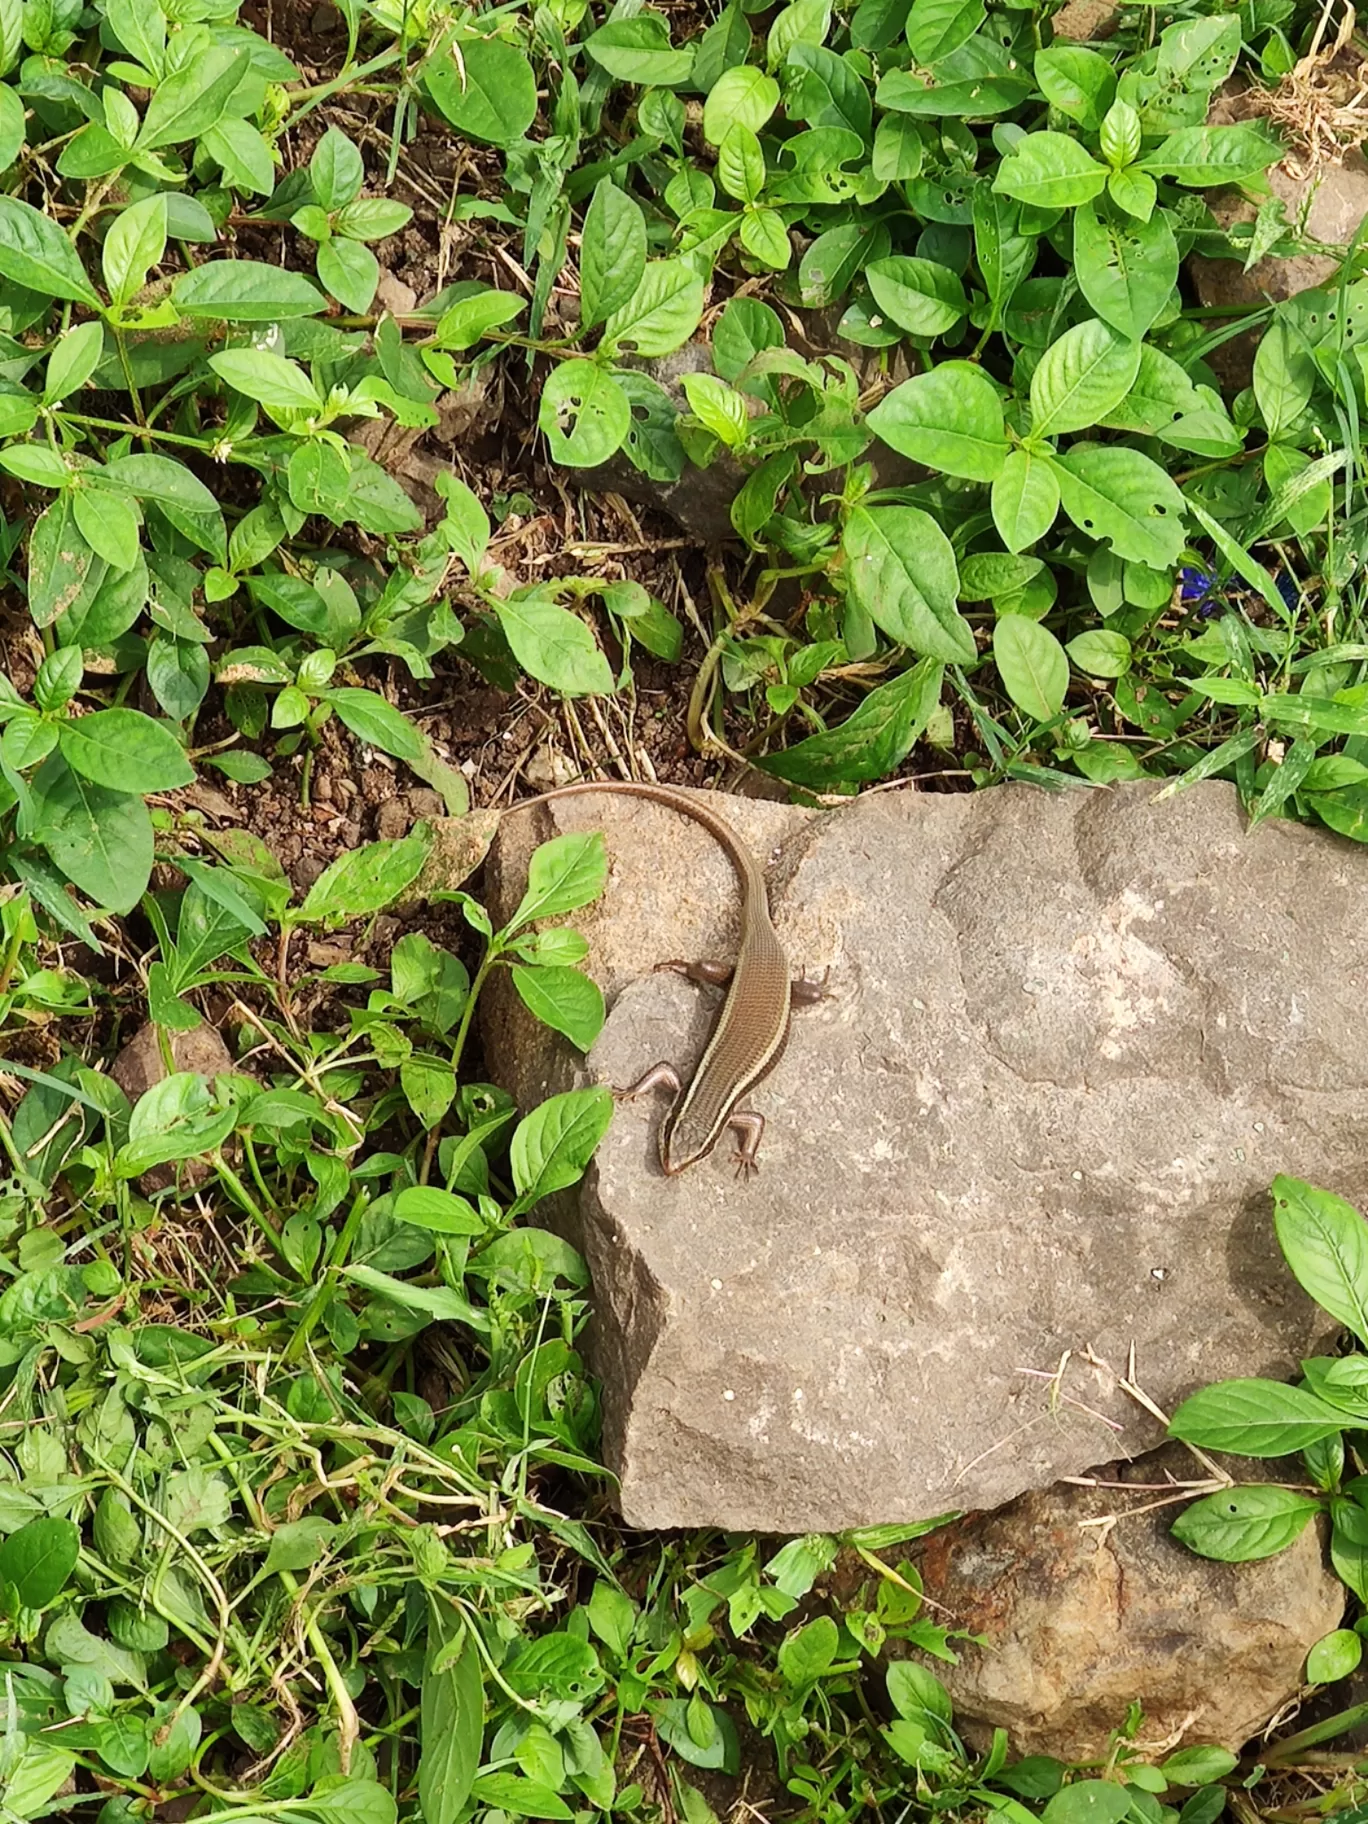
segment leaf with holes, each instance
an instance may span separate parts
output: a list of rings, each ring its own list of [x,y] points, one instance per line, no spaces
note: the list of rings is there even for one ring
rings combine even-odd
[[[591,360],[577,358],[560,364],[544,385],[537,423],[547,438],[553,459],[566,466],[593,467],[606,461],[621,446],[631,426],[631,409],[627,398],[612,374]]]
[[[875,98],[879,107],[931,119],[984,118],[1008,112],[1026,100],[1034,86],[1031,74],[1016,55],[990,37],[978,34],[938,61],[934,72],[892,69],[880,78]]]
[[[1141,346],[1109,325],[1095,319],[1069,329],[1044,352],[1032,376],[1030,386],[1033,437],[1054,437],[1096,425],[1128,392],[1138,372]]]
[[[704,279],[682,259],[649,262],[633,295],[607,317],[600,351],[607,354],[626,352],[645,357],[659,357],[673,352],[690,339],[702,316],[705,294]]]
[[[958,573],[953,549],[942,530],[926,512],[910,506],[874,508],[858,506],[848,515],[842,545],[852,599],[889,637],[912,651],[940,660],[965,663],[977,656],[972,631],[957,611]]]
[[[1088,203],[1079,208],[1074,219],[1074,270],[1081,292],[1099,316],[1125,336],[1140,341],[1168,303],[1177,281],[1179,254],[1167,211],[1158,211],[1147,221],[1118,217],[1104,204]]]
[[[1168,176],[1181,185],[1195,189],[1242,183],[1263,172],[1282,156],[1282,144],[1261,126],[1250,123],[1185,128],[1171,134],[1152,152],[1140,162],[1140,168],[1157,176]]]
[[[1175,1522],[1172,1534],[1198,1555],[1221,1562],[1245,1563],[1273,1556],[1292,1544],[1313,1518],[1322,1511],[1322,1503],[1313,1497],[1278,1487],[1256,1485],[1223,1490],[1192,1503]]]
[[[1184,546],[1184,500],[1174,481],[1141,452],[1110,445],[1081,442],[1060,457],[1049,459],[1058,480],[1063,509],[1078,527],[1095,539],[1108,541],[1116,555],[1160,569],[1172,567]]]

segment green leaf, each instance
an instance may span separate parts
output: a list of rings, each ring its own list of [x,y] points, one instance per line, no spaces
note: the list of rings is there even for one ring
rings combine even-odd
[[[1319,1500],[1290,1490],[1258,1484],[1222,1491],[1193,1502],[1173,1525],[1173,1535],[1201,1556],[1222,1562],[1239,1563],[1270,1557],[1286,1549],[1322,1509]],[[1201,1754],[1207,1751],[1196,1749],[1190,1752]]]
[[[473,1795],[481,1805],[496,1808],[513,1816],[545,1820],[571,1820],[574,1815],[569,1806],[549,1786],[516,1774],[504,1772],[492,1772],[478,1776],[473,1783]]]
[[[1171,1786],[1197,1787],[1225,1779],[1238,1766],[1238,1757],[1226,1749],[1214,1746],[1196,1745],[1179,1750],[1166,1758],[1159,1766]]]
[[[935,660],[924,659],[886,683],[873,689],[839,727],[810,737],[755,762],[762,770],[787,781],[819,789],[880,779],[891,774],[920,739],[940,702],[944,666]]]
[[[913,256],[899,255],[871,263],[864,271],[870,290],[881,311],[901,328],[917,336],[932,337],[945,334],[962,321],[969,308],[960,278],[946,266]]]
[[[1056,520],[1060,499],[1058,480],[1050,464],[1028,450],[1017,448],[1008,454],[992,487],[991,508],[995,525],[1009,551],[1021,552],[1044,536]]]
[[[475,1236],[484,1234],[488,1226],[468,1200],[451,1192],[430,1186],[413,1186],[397,1193],[392,1207],[395,1218],[435,1233]]]
[[[1051,106],[1068,115],[1088,131],[1096,131],[1113,100],[1116,88],[1116,73],[1106,56],[1082,46],[1057,40],[1050,47],[1035,52],[1034,71],[1037,84]]]
[[[604,177],[596,187],[585,217],[581,245],[580,268],[581,294],[581,327],[587,330],[602,322],[614,311],[628,304],[635,296],[645,274],[647,259],[647,238],[645,218],[639,205],[609,178]]]
[[[600,1033],[605,1015],[603,996],[597,985],[578,969],[561,965],[515,965],[510,969],[515,989],[526,1007],[544,1024],[565,1036],[582,1051],[587,1053]]]
[[[75,773],[59,753],[46,760],[33,781],[37,815],[37,835],[61,872],[96,904],[119,915],[130,911],[145,890],[153,863],[153,832],[149,812],[141,797],[101,787]]]
[[[1079,528],[1098,540],[1107,539],[1117,555],[1161,570],[1175,564],[1184,544],[1184,500],[1172,478],[1142,453],[1117,446],[1081,443],[1053,461],[1064,510]]]
[[[1109,1781],[1087,1779],[1074,1781],[1065,1786],[1049,1800],[1041,1814],[1042,1824],[1120,1824],[1132,1807],[1133,1795],[1129,1789]]]
[[[455,1824],[464,1814],[478,1768],[483,1737],[483,1683],[480,1657],[466,1623],[443,1597],[428,1592],[429,1626],[421,1694],[418,1790],[420,1808],[427,1824]]]
[[[611,694],[614,688],[613,672],[586,622],[545,596],[531,593],[493,605],[515,659],[530,676],[567,695]]]
[[[804,251],[799,270],[801,303],[810,308],[821,308],[841,297],[869,261],[884,258],[891,243],[888,228],[881,222],[853,221],[824,231]]]
[[[0,195],[0,275],[39,295],[79,302],[98,309],[100,301],[69,238],[53,220],[14,196]]]
[[[429,95],[442,114],[463,133],[490,144],[507,147],[519,140],[537,117],[536,81],[526,55],[508,43],[493,38],[464,37],[431,57],[423,67],[423,79]]]
[[[27,1609],[41,1610],[49,1606],[65,1586],[76,1566],[80,1551],[80,1531],[70,1520],[56,1518],[38,1518],[27,1523],[0,1542],[0,1582],[14,1586],[21,1604]]]
[[[1000,475],[1008,453],[1001,396],[990,378],[978,367],[965,362],[944,362],[894,388],[868,415],[867,422],[884,443],[913,460],[942,473],[991,483]]]
[[[319,247],[316,257],[317,276],[328,292],[348,310],[360,315],[370,310],[380,278],[380,265],[375,255],[357,240],[335,237]]]
[[[1132,653],[1131,641],[1123,635],[1102,630],[1090,630],[1075,637],[1067,643],[1066,650],[1070,659],[1080,672],[1095,678],[1113,678],[1121,676],[1130,668]]]
[[[315,146],[309,162],[309,178],[318,205],[329,213],[339,210],[359,196],[364,182],[364,165],[361,153],[345,133],[335,126],[330,126]]]
[[[1064,134],[1046,131],[1025,134],[1000,164],[993,186],[994,190],[1036,207],[1059,209],[1083,204],[1099,194],[1105,186],[1108,170],[1094,159],[1078,141]]]
[[[1069,329],[1045,350],[1031,378],[1032,437],[1053,437],[1095,425],[1129,392],[1140,365],[1140,345],[1096,318]]]
[[[1264,171],[1282,156],[1283,146],[1260,125],[1242,123],[1233,125],[1189,127],[1170,134],[1157,149],[1140,161],[1140,168],[1156,175],[1166,175],[1185,187],[1206,188],[1241,183]]]
[[[718,150],[717,166],[718,180],[725,193],[744,204],[754,204],[760,196],[766,180],[765,158],[757,135],[741,123],[736,123],[729,129]]]
[[[1074,218],[1074,266],[1079,287],[1095,312],[1122,335],[1138,342],[1166,307],[1177,281],[1179,254],[1167,211],[1158,211],[1147,222],[1128,218],[1119,221],[1090,202],[1079,208]]]
[[[479,1335],[487,1335],[492,1327],[489,1317],[461,1294],[445,1286],[429,1287],[402,1280],[360,1262],[343,1268],[345,1276],[376,1296],[386,1299],[408,1310],[419,1312],[436,1322],[448,1322],[465,1326]]]
[[[900,506],[873,509],[857,505],[847,518],[842,542],[851,597],[889,637],[913,651],[935,659],[963,663],[977,657],[973,633],[957,611],[958,575],[954,553],[949,541],[931,516],[917,508]]]
[[[0,75],[8,74],[18,61],[23,48],[23,9],[22,0],[0,0]]]
[[[79,392],[101,361],[104,343],[103,325],[92,321],[73,327],[60,336],[50,355],[44,380],[43,398],[46,405],[58,404],[69,396]]]
[[[610,1123],[614,1106],[611,1093],[602,1086],[568,1092],[548,1099],[517,1125],[510,1145],[510,1163],[520,1211],[528,1209],[543,1198],[577,1183]]]
[[[164,508],[178,508],[189,514],[221,516],[218,499],[184,464],[171,458],[153,454],[133,454],[112,459],[92,477],[100,485],[115,487],[141,500],[150,500]]]
[[[527,308],[527,303],[514,292],[499,292],[491,285],[484,290],[459,299],[443,315],[438,326],[438,344],[442,348],[472,348],[493,330],[511,322]]]
[[[348,516],[360,529],[381,535],[402,534],[417,531],[423,526],[423,516],[397,480],[361,451],[354,447],[350,450],[351,481],[348,496]]]
[[[250,64],[250,54],[244,46],[213,46],[165,78],[156,89],[146,111],[135,147],[139,153],[196,139],[221,119]]]
[[[893,69],[881,77],[874,97],[879,107],[927,118],[986,118],[1012,110],[1026,100],[1033,88],[1033,78],[1016,53],[984,33],[973,37],[937,63],[934,73]]]
[[[60,749],[68,764],[83,776],[114,791],[143,794],[169,791],[193,782],[194,771],[177,739],[167,726],[133,709],[113,708],[60,722],[58,733]]]
[[[426,861],[430,845],[429,837],[414,835],[403,839],[374,842],[338,857],[312,885],[300,910],[292,915],[295,922],[338,922],[379,912],[399,898],[417,878]]]
[[[639,285],[629,300],[607,316],[600,349],[603,354],[632,353],[645,357],[659,357],[673,352],[689,340],[702,317],[705,293],[703,277],[681,259],[648,262]]]
[[[1051,720],[1061,711],[1069,683],[1069,662],[1057,637],[1042,625],[1022,614],[1007,614],[998,616],[993,633],[994,657],[1002,683],[1012,701],[1027,714],[1042,722]]]
[[[163,259],[167,235],[167,200],[165,192],[159,192],[120,211],[110,226],[102,246],[102,263],[105,282],[115,305],[127,304],[144,284],[149,271]]]
[[[74,490],[72,501],[73,517],[85,540],[92,550],[117,572],[129,571],[137,560],[140,548],[141,522],[130,502],[117,494],[92,488]]]
[[[351,476],[350,459],[332,444],[319,438],[301,443],[289,458],[286,478],[290,501],[300,512],[322,514],[338,525],[345,524],[349,514]]]
[[[573,832],[554,838],[538,846],[529,863],[528,888],[505,929],[512,932],[534,921],[573,911],[600,897],[607,880],[607,856],[601,834]]]
[[[265,350],[240,348],[227,350],[210,356],[208,364],[228,385],[274,412],[321,414],[323,403],[311,379],[297,363]]]
[[[584,40],[584,48],[589,57],[617,81],[670,88],[688,82],[693,69],[695,56],[694,48],[678,49],[672,46],[668,21],[656,12],[639,12],[633,16],[612,18]]]
[[[595,467],[609,459],[621,446],[632,424],[630,403],[612,373],[593,361],[578,357],[559,364],[543,386],[537,425],[546,437],[553,459],[564,466]]]
[[[1275,1227],[1280,1247],[1294,1276],[1312,1299],[1368,1346],[1368,1224],[1350,1204],[1301,1180],[1280,1174],[1272,1183]]]
[[[182,315],[197,319],[220,319],[232,322],[273,322],[318,314],[326,309],[326,299],[304,274],[249,260],[208,261],[180,275],[172,284],[172,298]]]
[[[1266,1379],[1254,1378],[1214,1383],[1183,1402],[1172,1416],[1169,1435],[1203,1448],[1255,1457],[1288,1456],[1345,1428],[1346,1414],[1305,1390]]]
[[[942,62],[974,37],[986,17],[982,0],[913,0],[906,22],[905,35],[914,60],[921,67],[930,68]]]
[[[741,124],[758,134],[779,105],[781,91],[775,79],[751,65],[743,64],[724,71],[710,91],[704,105],[703,122],[704,137],[710,145],[719,146],[733,124]]]
[[[911,1720],[930,1718],[947,1725],[953,1722],[953,1708],[950,1696],[943,1684],[924,1666],[913,1660],[897,1660],[887,1667],[885,1678],[889,1699],[899,1716]]]
[[[30,533],[28,556],[28,601],[30,614],[36,626],[43,629],[67,612],[83,612],[107,573],[107,566],[97,557],[74,522],[73,497],[67,490],[39,515]]]
[[[338,212],[335,224],[338,235],[368,242],[386,239],[399,232],[412,218],[412,210],[406,205],[387,198],[358,198]]]
[[[1313,1685],[1332,1683],[1347,1677],[1357,1669],[1362,1657],[1363,1639],[1354,1629],[1342,1628],[1328,1633],[1316,1642],[1308,1655],[1306,1667],[1306,1682]]]
[[[343,686],[328,689],[320,694],[335,710],[339,718],[350,731],[371,746],[396,758],[406,761],[421,759],[426,750],[426,742],[420,730],[400,711],[385,700],[377,691],[360,687]]]

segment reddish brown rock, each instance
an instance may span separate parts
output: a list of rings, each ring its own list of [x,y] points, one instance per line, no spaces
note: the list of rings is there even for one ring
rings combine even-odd
[[[1172,1538],[1170,1529],[1183,1504],[1145,1508],[1165,1496],[1154,1484],[1200,1477],[1203,1471],[1181,1447],[1172,1446],[1132,1463],[1099,1471],[1099,1479],[1147,1487],[1095,1488],[1061,1485],[1025,1496],[993,1514],[972,1517],[928,1538],[921,1565],[927,1593],[939,1606],[937,1621],[986,1637],[984,1647],[959,1641],[960,1665],[937,1667],[970,1739],[986,1739],[995,1725],[1008,1728],[1014,1751],[1076,1761],[1098,1758],[1134,1700],[1145,1707],[1140,1743],[1164,1752],[1182,1743],[1216,1743],[1237,1751],[1300,1689],[1306,1655],[1317,1639],[1342,1623],[1346,1591],[1325,1565],[1321,1538],[1311,1526],[1289,1550],[1256,1564],[1227,1565],[1200,1558]]]

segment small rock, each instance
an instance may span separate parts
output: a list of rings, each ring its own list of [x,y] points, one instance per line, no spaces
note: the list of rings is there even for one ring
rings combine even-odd
[[[383,268],[375,294],[375,303],[380,309],[398,317],[408,316],[416,309],[418,298],[417,292],[387,268]]]
[[[418,903],[438,891],[457,891],[483,863],[500,825],[501,813],[490,810],[473,812],[463,817],[433,816],[430,820],[432,844],[422,871],[406,899]]]
[[[1061,1485],[1027,1495],[995,1513],[963,1520],[928,1537],[919,1564],[938,1622],[986,1637],[985,1647],[957,1641],[958,1666],[937,1665],[971,1741],[1005,1726],[1016,1752],[1084,1762],[1105,1754],[1109,1732],[1121,1725],[1132,1700],[1143,1703],[1144,1722],[1138,1746],[1167,1752],[1182,1743],[1218,1744],[1237,1753],[1300,1688],[1306,1655],[1317,1639],[1342,1624],[1345,1588],[1325,1565],[1321,1535],[1310,1525],[1288,1550],[1254,1564],[1226,1564],[1199,1557],[1170,1536],[1182,1503],[1142,1510],[1162,1497],[1165,1481],[1200,1478],[1201,1469],[1180,1446],[1169,1446],[1133,1463],[1100,1470],[1100,1480],[1142,1484],[1132,1490]],[[1260,1467],[1240,1464],[1242,1480],[1258,1479]]]
[[[446,815],[446,805],[440,794],[430,788],[421,787],[412,789],[406,796],[410,812],[414,821],[427,820]]]
[[[387,800],[378,807],[376,819],[376,836],[382,840],[395,840],[405,835],[411,823],[411,815],[407,804],[401,796]]]
[[[291,881],[298,892],[305,893],[322,876],[329,864],[322,856],[310,852],[301,855],[288,870]]]
[[[116,1056],[109,1072],[132,1104],[168,1074],[162,1058],[160,1028],[148,1021]],[[166,1033],[175,1070],[193,1072],[208,1077],[232,1073],[236,1066],[219,1032],[205,1023],[190,1031]],[[148,1195],[179,1181],[192,1187],[206,1181],[210,1168],[200,1160],[153,1167],[137,1181]]]
[[[1114,36],[1119,27],[1120,7],[1111,0],[1065,0],[1065,4],[1052,16],[1051,23],[1055,39],[1079,43],[1103,41]]]
[[[1325,166],[1309,177],[1289,170],[1286,163],[1275,166],[1267,173],[1273,195],[1283,201],[1288,223],[1306,238],[1342,248],[1353,240],[1368,212],[1368,164],[1359,150],[1352,150],[1340,166]],[[1245,273],[1239,259],[1219,260],[1193,254],[1189,263],[1200,301],[1207,308],[1232,308],[1284,299],[1325,284],[1338,270],[1342,260],[1337,256],[1310,253],[1289,258],[1264,257]],[[1226,190],[1208,199],[1212,214],[1222,231],[1255,219],[1256,206],[1237,191]]]

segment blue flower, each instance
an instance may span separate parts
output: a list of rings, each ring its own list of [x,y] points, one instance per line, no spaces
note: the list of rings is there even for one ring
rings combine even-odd
[[[1180,573],[1180,600],[1186,604],[1197,604],[1205,602],[1216,586],[1216,579],[1214,575],[1192,566],[1185,566]]]

